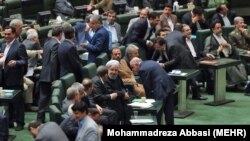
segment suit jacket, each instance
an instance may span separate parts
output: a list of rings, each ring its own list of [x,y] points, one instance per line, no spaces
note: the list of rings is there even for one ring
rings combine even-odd
[[[71,116],[67,118],[62,121],[60,125],[61,129],[63,130],[67,137],[68,137],[69,141],[75,141],[76,137],[79,127],[78,128],[78,123],[74,117],[72,116]]]
[[[87,117],[84,117],[83,121],[83,125],[80,127],[78,128],[80,128],[77,135],[76,140],[77,141],[101,141],[101,137],[99,132],[99,128],[97,124],[96,124],[94,120],[92,120],[89,116],[85,116]]]
[[[223,27],[225,25],[223,20],[221,16],[217,11],[213,16],[212,19],[212,21],[214,21],[218,20],[221,24]],[[227,15],[229,22],[230,20],[231,25],[235,24],[234,23],[234,19],[235,15],[230,12],[228,12]]]
[[[56,0],[55,5],[55,10],[54,8],[56,15],[61,16],[64,20],[65,16],[68,16],[73,17],[74,13],[74,9],[72,5],[69,1],[65,0]]]
[[[62,129],[54,122],[46,122],[48,123],[41,124],[39,127],[38,135],[36,136],[35,141],[69,141]]]
[[[105,12],[111,9],[112,9],[112,5],[114,1],[115,0],[90,0],[90,5],[95,5],[95,8],[101,10],[99,11],[100,13]]]
[[[164,14],[160,15],[160,21],[156,27],[156,29],[157,31],[161,29],[166,29],[167,30],[167,34],[168,33],[172,32],[167,19],[167,16],[163,13]],[[170,18],[173,24],[174,27],[177,22],[177,16],[173,14],[172,15],[171,13]]]
[[[12,44],[9,50],[4,63],[4,69],[0,73],[4,73],[1,75],[0,74],[1,80],[1,86],[3,86],[9,88],[22,88],[23,86],[23,76],[27,73],[28,61],[27,63],[28,58],[26,50],[24,45],[19,42],[19,41],[15,39]],[[10,67],[7,65],[10,60],[14,60],[16,61],[16,65],[14,67]],[[3,43],[1,47],[1,53],[4,53],[4,51],[6,47],[6,43]]]
[[[141,46],[146,46],[146,40],[144,40],[144,38],[147,32],[148,27],[148,23],[147,19],[138,19],[129,29],[129,30],[126,34],[124,38],[124,43],[125,45],[131,43],[137,43]]]
[[[174,31],[169,33],[165,38],[165,39],[167,42],[167,46],[172,46],[176,44],[176,42],[179,43],[184,44],[183,41],[183,36],[182,32],[175,30]]]
[[[79,45],[80,45],[86,41],[90,41],[91,37],[90,38],[89,34],[86,34],[85,29],[87,27],[87,23],[77,22],[75,26],[74,27],[76,35],[76,44]]]
[[[59,49],[58,50],[58,55],[60,66],[60,77],[61,77],[69,73],[74,73],[75,77],[78,83],[82,81],[82,75],[81,70],[82,66],[81,61],[78,54],[77,53],[76,47],[73,44],[73,42],[67,39],[65,39],[60,45]]]
[[[93,78],[94,84],[94,88],[95,94],[94,99],[97,103],[99,105],[104,108],[110,107],[109,106],[109,104],[111,100],[111,96],[109,95],[112,94],[108,92],[104,84],[105,83],[101,81],[100,77],[96,76]]]
[[[100,26],[100,28],[96,30],[94,35],[90,41],[90,45],[89,43],[87,47],[86,49],[87,49],[89,53],[88,58],[88,63],[94,62],[95,64],[96,58],[96,57],[102,53],[103,52],[107,52],[105,53],[110,54],[109,51],[109,34],[107,30],[102,26],[101,28]]]
[[[147,37],[145,37],[147,33],[148,26],[148,22],[147,19],[138,19],[131,27],[127,33],[126,34],[122,42],[123,45],[126,45],[130,43],[135,43],[139,45],[139,47],[143,47],[142,48],[146,53],[147,60],[148,59],[150,59],[154,50],[153,48],[148,48],[146,44],[147,40],[150,40],[151,35],[155,32],[155,27],[151,27],[151,28]]]
[[[52,82],[57,79],[58,79],[60,74],[60,70],[58,56],[58,49],[60,44],[53,36],[52,38],[48,40],[44,43],[43,54],[42,65],[42,69],[40,75],[40,82]]]
[[[116,21],[114,24],[114,25],[117,35],[118,42],[122,41],[121,40],[122,35],[121,32],[121,28],[120,23],[119,25]],[[103,25],[108,31],[109,29],[109,24],[107,20],[106,20],[104,22],[103,20]],[[112,43],[112,39],[108,39],[111,40]]]
[[[140,64],[140,68],[138,73],[142,81],[143,85],[144,86],[147,98],[152,98],[158,100],[162,100],[174,91],[175,87],[175,84],[171,78],[165,71],[165,70],[161,68],[159,64],[154,61],[150,60],[148,61],[144,61]]]
[[[141,18],[139,17],[135,17],[137,18],[130,19],[127,29],[126,33],[127,33],[132,25],[139,19]]]
[[[195,52],[197,56],[198,57],[194,58],[195,60],[200,59],[204,57],[206,57],[206,55],[203,51],[203,49],[199,49],[199,47],[198,47],[195,39],[191,39],[191,41],[193,45]],[[191,51],[186,42],[186,38],[184,36],[183,38],[183,42],[186,49],[191,53]]]
[[[197,30],[198,30],[197,27],[196,23],[192,23],[192,16],[191,12],[187,12],[189,13],[184,14],[182,18],[182,23],[185,24],[189,25],[192,31],[192,34],[196,34]],[[205,22],[199,21],[198,21],[200,25],[201,29],[207,29],[209,27],[206,21]]]
[[[165,58],[165,56],[161,56],[162,58],[161,64],[162,63],[164,63],[165,67],[165,70],[168,72],[174,69],[193,69],[197,68],[197,64],[194,59],[190,52],[187,48],[180,44],[176,43],[176,45],[169,47],[165,48],[167,49],[165,50],[168,57],[168,59]],[[163,54],[162,52],[162,54],[158,51],[156,50],[153,57],[153,60],[158,60],[156,59],[160,57],[159,56]]]

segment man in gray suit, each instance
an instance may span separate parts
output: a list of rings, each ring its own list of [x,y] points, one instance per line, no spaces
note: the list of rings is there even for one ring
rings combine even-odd
[[[99,130],[99,128],[95,121],[88,116],[88,108],[85,102],[79,101],[81,102],[76,102],[72,107],[73,113],[75,118],[78,122],[79,128],[76,139],[76,141],[101,141],[101,136]]]
[[[110,35],[110,41],[109,39],[110,44],[109,48],[111,49],[111,47],[115,47],[119,46],[121,39],[121,28],[120,23],[119,25],[116,21],[115,23],[116,19],[116,12],[112,10],[110,10],[107,14],[107,20],[103,21],[103,26],[109,31]]]
[[[35,141],[69,141],[67,137],[61,128],[54,122],[48,122],[44,124],[39,123],[41,122],[35,121],[29,122],[28,129],[32,135],[35,139]]]

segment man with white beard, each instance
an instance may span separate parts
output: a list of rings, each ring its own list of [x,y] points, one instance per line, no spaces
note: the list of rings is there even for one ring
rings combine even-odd
[[[108,79],[104,81],[104,84],[109,94],[110,93],[117,93],[117,96],[115,100],[110,101],[109,106],[111,109],[116,111],[119,116],[118,117],[118,122],[119,120],[121,124],[129,124],[129,121],[131,113],[130,110],[132,109],[128,109],[127,104],[127,103],[130,98],[128,91],[125,88],[121,79],[118,74],[119,64],[120,63],[116,60],[109,60],[106,65],[108,68]]]

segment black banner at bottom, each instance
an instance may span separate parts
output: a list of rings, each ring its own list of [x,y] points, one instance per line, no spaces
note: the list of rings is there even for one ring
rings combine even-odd
[[[170,138],[175,139],[187,137],[192,138],[202,139],[211,141],[212,140],[220,139],[220,140],[224,138],[228,139],[245,140],[249,140],[250,138],[250,126],[248,125],[180,125],[170,126],[166,125],[158,126],[147,125],[149,126],[144,125],[140,125],[134,126],[104,126],[103,129],[102,141],[107,141],[116,140],[120,138],[129,138],[133,137],[133,138],[137,137],[142,138],[154,137],[154,139],[159,138]]]

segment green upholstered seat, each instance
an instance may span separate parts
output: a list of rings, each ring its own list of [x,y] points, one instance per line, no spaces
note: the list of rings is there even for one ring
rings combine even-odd
[[[101,53],[101,54],[97,56],[96,61],[97,66],[103,65],[107,65],[106,64],[109,60],[109,58],[107,54],[108,53]]]
[[[205,18],[210,26],[210,23],[211,25],[213,15],[216,13],[216,8],[206,8],[208,9],[204,9],[204,14]]]
[[[75,77],[73,73],[69,73],[65,75],[60,78],[61,81],[62,79],[63,88],[64,86],[66,92],[67,88],[69,88],[75,81],[76,83],[76,81]]]
[[[52,87],[52,96],[58,96],[60,101],[62,101],[66,96],[66,89],[65,89],[63,84],[62,81],[63,80],[57,80],[53,82]]]
[[[4,6],[0,6],[0,23],[2,23],[3,19],[8,17],[7,14],[6,7]],[[1,37],[2,37],[2,36],[1,35]]]
[[[51,105],[55,105],[61,112],[61,100],[60,102],[59,97],[55,96],[52,96],[51,101]]]
[[[224,36],[228,39],[230,33],[235,29],[235,25],[230,25],[232,26],[223,26],[222,28],[222,32]]]
[[[82,67],[82,72],[83,78],[94,78],[92,77],[96,76],[96,70],[97,68],[95,63],[90,63]]]
[[[211,33],[210,29],[205,29],[203,30],[198,30],[196,34],[196,40],[198,47],[198,51],[201,52],[204,50],[204,46],[206,37],[208,37]]]
[[[122,56],[122,57],[125,56],[126,48],[126,47],[122,45],[122,46],[117,47],[120,48]]]
[[[56,122],[59,126],[62,120],[62,116],[61,118],[62,112],[54,105],[50,105],[49,108],[49,115],[50,121],[53,121]]]
[[[177,20],[178,22],[182,22],[182,18],[184,14],[191,11],[190,9],[179,9],[175,11],[176,17],[177,15]]]
[[[123,37],[126,33],[129,22],[132,18],[138,17],[138,14],[132,13],[125,13],[127,14],[123,14],[117,15],[117,20],[116,18],[117,22],[121,25],[121,31]]]
[[[8,16],[15,14],[21,14],[22,16],[22,1],[20,0],[5,0],[4,3],[4,5],[6,8]]]
[[[51,31],[52,27],[53,26],[48,25],[50,26],[43,26],[41,27],[37,30],[39,37],[40,42],[42,46],[43,46],[43,45],[45,41],[48,37],[48,33],[50,29]]]
[[[63,100],[65,99],[66,95],[66,91],[63,90],[58,88],[54,88],[53,90],[52,88],[52,97],[57,97],[60,104],[61,105]]]

